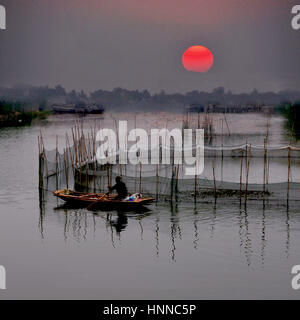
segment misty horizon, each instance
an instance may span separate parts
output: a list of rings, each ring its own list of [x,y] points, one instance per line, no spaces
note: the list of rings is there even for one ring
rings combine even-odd
[[[20,89],[41,88],[46,88],[53,89],[57,87],[61,87],[65,89],[66,93],[70,93],[74,91],[78,93],[83,92],[89,95],[96,91],[101,90],[109,92],[112,92],[118,89],[129,91],[136,91],[140,92],[147,91],[152,96],[158,95],[162,93],[169,95],[174,95],[178,94],[185,95],[195,91],[200,93],[204,93],[211,94],[216,90],[221,88],[224,89],[224,94],[241,95],[246,94],[246,95],[254,93],[264,94],[267,93],[277,94],[286,93],[291,93],[300,94],[300,89],[294,89],[286,88],[278,90],[261,90],[257,87],[253,87],[252,89],[241,91],[236,91],[221,85],[216,87],[214,87],[209,90],[203,90],[200,88],[191,90],[183,91],[185,92],[168,91],[162,88],[157,91],[152,91],[148,88],[135,88],[121,87],[119,86],[108,89],[102,88],[96,88],[93,90],[88,90],[81,88],[69,88],[62,83],[48,84],[50,83],[42,84],[20,83],[15,82],[15,84],[4,86],[6,85],[0,85],[0,90]],[[0,92],[0,99],[1,97],[1,90]]]
[[[195,90],[184,93],[167,93],[162,90],[158,93],[152,94],[147,90],[130,90],[119,87],[112,90],[107,90],[99,89],[88,93],[83,90],[77,91],[67,91],[63,86],[59,85],[54,87],[44,86],[37,87],[26,85],[18,85],[10,88],[0,87],[0,101],[22,104],[24,109],[33,107],[42,110],[56,104],[70,104],[74,105],[91,104],[95,104],[103,106],[106,110],[138,110],[142,111],[151,110],[169,110],[178,111],[185,107],[189,106],[198,110],[204,110],[205,106],[234,107],[233,112],[240,112],[245,111],[245,107],[249,107],[253,110],[260,111],[262,106],[283,106],[300,102],[300,91],[261,92],[255,89],[248,93],[242,93],[236,94],[222,87],[215,88],[210,92]]]

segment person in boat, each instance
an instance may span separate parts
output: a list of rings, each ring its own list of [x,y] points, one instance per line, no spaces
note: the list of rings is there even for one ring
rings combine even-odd
[[[117,193],[117,197],[116,195],[115,200],[122,200],[126,198],[128,194],[127,188],[124,182],[121,181],[121,177],[119,176],[118,175],[115,179],[116,183],[113,187],[109,187],[109,192],[116,190]]]

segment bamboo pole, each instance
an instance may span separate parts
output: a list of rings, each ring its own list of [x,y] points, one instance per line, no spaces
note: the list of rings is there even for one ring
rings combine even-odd
[[[174,160],[172,163],[172,170],[171,185],[171,202],[173,202],[174,186],[174,179],[175,173],[174,164]]]
[[[290,179],[291,163],[291,147],[292,143],[293,127],[290,135],[290,142],[288,148],[288,176],[287,193],[287,205],[289,201],[290,187]]]
[[[82,161],[83,163],[82,159],[83,155],[82,142],[82,138],[80,134],[80,126],[78,123],[77,130],[79,145],[79,161],[80,177],[80,184],[82,184]]]
[[[83,128],[81,133],[83,148],[83,162],[85,162],[86,164],[88,156],[88,151],[86,143],[85,135],[83,131]]]
[[[91,130],[91,134],[89,138],[89,148],[90,158],[90,162],[93,163],[93,137],[92,132]]]
[[[247,204],[247,200],[248,184],[249,172],[250,166],[251,154],[252,146],[250,143],[249,149],[248,160],[247,167],[246,180],[245,195],[245,205]]]
[[[108,160],[108,154],[106,150],[106,157],[107,157],[106,161],[107,177],[107,184],[108,190],[111,186],[110,181],[110,172]]]
[[[38,136],[38,141],[39,157],[39,189],[42,189],[43,187],[43,169],[42,162],[43,164],[42,159],[42,149],[41,145],[40,136]]]
[[[224,155],[223,152],[224,154],[223,150],[224,144],[223,129],[223,118],[222,120],[222,127],[221,125],[222,129],[221,138],[222,154],[221,156],[222,160],[222,167],[223,165],[223,159]]]
[[[40,130],[40,137],[43,150],[43,156],[46,167],[46,174],[47,178],[49,177],[48,166],[46,152],[43,138],[42,133]]]
[[[141,195],[142,187],[142,163],[140,160],[140,168],[139,183],[139,192]]]
[[[73,175],[75,175],[74,160],[74,156],[71,152],[71,148],[69,138],[67,132],[66,134],[66,141],[67,147],[69,151],[71,165],[72,169]]]
[[[156,164],[156,200],[158,200],[158,188],[159,182],[158,167],[160,165]]]
[[[94,168],[94,172],[96,169],[96,131],[93,132],[92,144],[93,152],[92,150],[93,154],[93,158]]]
[[[269,176],[270,162],[270,158],[267,158],[267,168],[266,181],[266,185],[270,184],[269,183]]]
[[[216,199],[217,193],[216,183],[215,168],[215,159],[213,159],[212,162],[213,178],[214,184],[214,193]]]
[[[76,137],[77,136],[75,126],[73,131],[73,127],[72,130],[72,135],[74,147],[75,161],[75,167],[78,168],[78,145]]]
[[[41,153],[40,142],[40,136],[38,135],[37,139],[38,137],[38,147],[39,155]]]
[[[194,180],[194,198],[196,202],[197,190],[197,176],[195,173]]]
[[[110,179],[110,185],[114,184],[113,183],[112,181],[113,173],[113,165],[111,165],[113,164],[109,165],[110,173],[109,177]]]
[[[93,147],[93,169],[94,185],[94,193],[96,189],[96,160],[97,162],[96,157],[96,132],[94,129],[93,136],[93,141],[92,139]]]
[[[75,169],[77,166],[78,161],[77,156],[77,143],[76,138],[74,133],[73,128],[71,128],[73,141],[74,154],[75,160]]]
[[[264,195],[266,190],[266,185],[268,184],[269,172],[269,164],[267,154],[268,156],[268,149],[267,151],[268,143],[269,134],[270,124],[270,117],[271,115],[269,113],[269,117],[267,121],[266,135],[264,145]]]
[[[87,151],[87,155],[88,163],[90,163],[91,156],[91,152],[90,139],[90,135],[88,131],[88,136]]]
[[[56,189],[58,189],[58,159],[59,155],[58,150],[58,137],[56,134]]]
[[[64,167],[65,171],[66,185],[68,190],[68,184],[69,186],[68,181],[68,171],[67,160],[67,156],[66,149],[64,149]]]
[[[180,164],[177,164],[176,179],[176,189],[175,190],[177,195],[178,191],[178,184],[179,174]]]
[[[77,127],[76,126],[77,130],[77,136],[78,146],[78,150],[79,154],[78,155],[79,165],[81,168],[82,158],[81,160],[82,153],[81,155],[82,149],[82,145],[81,147],[82,143],[80,134],[79,123]]]
[[[89,161],[88,154],[88,146],[87,148],[85,136],[83,129],[83,125],[82,123],[81,133],[83,144],[83,159],[85,166],[85,183],[85,187],[89,188],[89,184],[88,169],[88,159]]]
[[[243,165],[244,157],[243,159],[244,154],[244,150],[242,150],[242,152],[240,164],[240,198],[241,200],[242,190],[242,179],[243,169]]]
[[[266,147],[267,141],[267,136],[264,140],[264,165],[263,182],[263,196],[264,196],[266,189],[266,178],[267,162],[267,145]]]
[[[86,173],[87,181],[87,186],[89,189],[89,167],[91,156],[90,138],[89,133],[88,134],[87,149],[87,169]]]
[[[197,191],[197,175],[195,172],[194,180],[194,199],[196,203]],[[195,171],[196,171],[197,166],[198,168],[197,156],[196,158],[196,162]],[[198,148],[198,146],[195,147]],[[197,149],[196,152],[197,154]]]
[[[56,135],[56,176],[58,173],[58,135]]]
[[[291,147],[289,144],[288,151],[288,177],[287,192],[287,204],[289,201],[290,185],[290,177],[291,161]]]

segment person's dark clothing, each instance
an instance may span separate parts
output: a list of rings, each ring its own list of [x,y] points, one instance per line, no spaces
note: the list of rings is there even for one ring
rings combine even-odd
[[[114,186],[110,188],[111,191],[116,190],[118,194],[116,198],[116,199],[120,199],[121,200],[125,198],[126,198],[128,193],[127,188],[124,182],[120,181],[121,182],[117,182]]]

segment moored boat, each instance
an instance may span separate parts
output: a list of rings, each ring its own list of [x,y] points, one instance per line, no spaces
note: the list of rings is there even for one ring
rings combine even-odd
[[[53,104],[52,107],[53,112],[59,114],[101,114],[105,111],[104,110],[103,106],[95,104]]]

